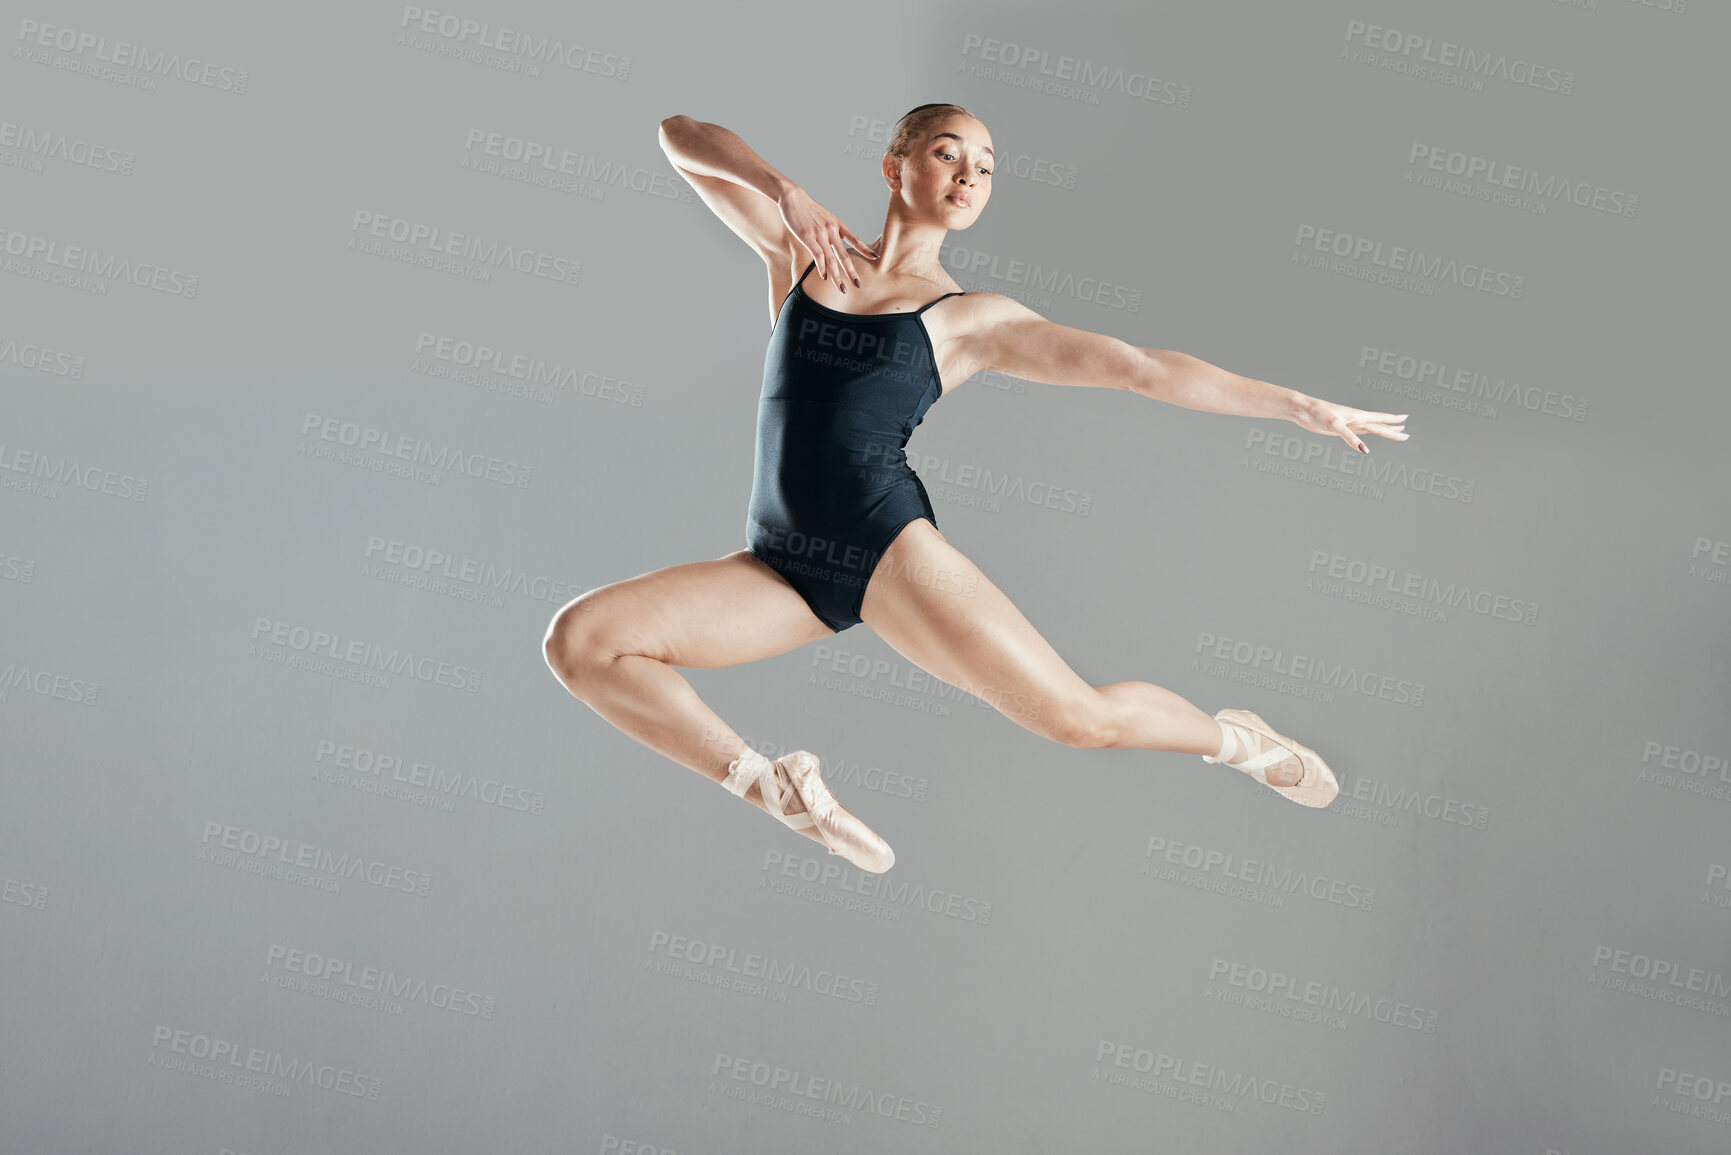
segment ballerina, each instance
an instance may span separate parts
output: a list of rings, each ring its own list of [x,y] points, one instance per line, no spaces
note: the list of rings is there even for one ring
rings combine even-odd
[[[1193,753],[1237,769],[1299,804],[1325,808],[1339,793],[1337,781],[1321,757],[1246,710],[1223,709],[1212,717],[1173,691],[1137,680],[1094,687],[1077,675],[1000,590],[939,531],[924,485],[906,461],[905,445],[930,406],[984,368],[1045,384],[1118,388],[1194,410],[1291,420],[1309,432],[1339,436],[1363,453],[1362,434],[1405,440],[1404,415],[1357,410],[1233,373],[1176,351],[1135,347],[1117,338],[1054,323],[1006,295],[960,290],[938,260],[945,234],[976,222],[990,197],[994,152],[986,126],[959,105],[927,103],[910,111],[894,126],[880,166],[890,194],[883,232],[869,245],[727,129],[680,115],[661,121],[661,145],[676,168],[720,218],[764,259],[768,271],[771,330],[760,400],[745,548],[717,558],[672,566],[587,591],[556,612],[543,639],[547,664],[568,691],[630,737],[727,788],[862,869],[881,874],[895,862],[890,846],[827,791],[815,755],[801,749],[774,761],[752,749],[701,700],[675,667],[714,668],[758,661],[865,622],[903,657],[1045,738],[1077,748],[1131,748]]]

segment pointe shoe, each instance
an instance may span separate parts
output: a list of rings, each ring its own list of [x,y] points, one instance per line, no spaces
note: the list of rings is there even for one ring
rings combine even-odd
[[[753,782],[759,782],[765,810],[793,829],[802,830],[815,826],[830,854],[840,855],[862,870],[882,874],[894,865],[894,853],[887,843],[855,816],[837,804],[818,774],[818,759],[807,751],[795,751],[773,763],[749,750],[730,765],[728,775],[721,784],[742,799]],[[787,795],[772,768],[779,767],[806,808],[803,812],[785,814]]]
[[[1257,781],[1302,805],[1318,808],[1329,806],[1339,794],[1338,782],[1326,763],[1311,749],[1277,732],[1257,715],[1243,710],[1223,709],[1214,716],[1218,722],[1234,724],[1249,732],[1257,744],[1249,759],[1227,764],[1242,770]],[[1277,786],[1267,780],[1267,770],[1277,765],[1294,762],[1302,768],[1302,777],[1295,785]],[[1204,761],[1214,763],[1223,760],[1204,754]]]
[[[842,856],[863,870],[879,874],[887,872],[894,864],[895,856],[888,844],[865,824],[835,801],[820,777],[818,759],[807,751],[794,751],[778,761],[806,807],[805,815],[791,815],[792,819],[809,818],[800,827],[815,824],[830,852]]]

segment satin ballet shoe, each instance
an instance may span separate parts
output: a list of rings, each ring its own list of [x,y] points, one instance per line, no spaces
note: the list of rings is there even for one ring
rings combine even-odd
[[[888,871],[894,864],[895,856],[888,844],[865,824],[835,801],[819,775],[819,760],[808,751],[791,752],[779,761],[806,808],[806,813],[791,818],[810,818],[815,825],[832,854],[838,854],[863,870],[880,874]]]
[[[1245,772],[1255,780],[1302,805],[1317,808],[1328,807],[1339,794],[1339,785],[1331,770],[1315,751],[1277,732],[1256,714],[1244,710],[1224,709],[1214,715],[1216,721],[1237,726],[1250,734],[1254,748],[1249,751],[1231,750],[1238,757],[1234,760],[1204,755],[1204,762],[1223,763]],[[1267,781],[1267,770],[1282,764],[1295,764],[1303,770],[1300,780],[1292,786],[1279,786]],[[1235,747],[1241,744],[1232,733],[1227,731],[1228,743]]]
[[[749,748],[729,766],[729,774],[720,784],[742,798],[753,782],[759,782],[765,810],[794,830],[804,830],[815,826],[830,854],[840,855],[862,870],[881,874],[893,867],[895,856],[888,844],[860,820],[836,802],[820,777],[818,758],[806,751],[794,751],[773,763]],[[788,788],[797,793],[805,808],[804,812],[785,813]],[[780,767],[789,785],[784,788],[773,768]]]

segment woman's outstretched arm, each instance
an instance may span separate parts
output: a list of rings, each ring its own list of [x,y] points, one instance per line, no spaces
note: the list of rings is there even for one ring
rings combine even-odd
[[[1356,434],[1369,433],[1404,441],[1408,437],[1399,423],[1407,416],[1358,410],[1322,400],[1279,385],[1235,374],[1191,355],[1171,350],[1137,347],[1118,338],[1052,322],[1013,299],[999,294],[974,294],[973,308],[981,310],[963,341],[962,360],[974,372],[990,368],[1022,379],[1057,385],[1117,388],[1186,408],[1216,413],[1290,420],[1311,431],[1341,436],[1358,450],[1368,452]]]

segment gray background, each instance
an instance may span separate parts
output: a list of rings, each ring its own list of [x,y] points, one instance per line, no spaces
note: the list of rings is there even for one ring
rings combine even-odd
[[[391,4],[11,4],[0,92],[0,976],[0,1146],[24,1152],[629,1151],[1717,1151],[1731,1145],[1731,807],[1725,427],[1722,11],[1704,3],[1498,4],[474,6],[442,12],[565,43],[566,63],[532,60]],[[1195,756],[1055,746],[909,666],[865,627],[749,667],[686,672],[703,697],[759,750],[814,750],[836,795],[896,847],[895,870],[864,877],[735,799],[615,731],[550,677],[539,648],[551,614],[583,589],[741,548],[767,315],[762,266],[671,171],[655,125],[676,112],[727,125],[867,239],[882,225],[884,128],[925,101],[959,101],[991,127],[999,159],[990,209],[944,251],[963,289],[1013,294],[1047,317],[1368,409],[1410,412],[1407,444],[1372,438],[1368,463],[1299,428],[983,374],[933,409],[909,446],[945,529],[1090,683],[1148,679],[1203,706],[1250,708],[1327,756],[1346,788],[1331,811],[1308,811]],[[373,239],[357,212],[523,249],[554,277]],[[570,151],[575,174],[549,182],[466,144],[474,131]],[[344,422],[453,455],[494,479],[365,450],[338,460]],[[1430,154],[1532,171],[1524,204],[1422,162]],[[544,369],[538,382],[419,350],[422,339],[501,348]],[[1309,229],[1380,244],[1381,262],[1317,252]],[[1447,366],[1447,386],[1380,368],[1370,350]],[[1297,656],[1357,675],[1350,685],[1270,672]],[[1380,281],[1397,246],[1447,263]],[[1327,455],[1294,472],[1283,448]]]

